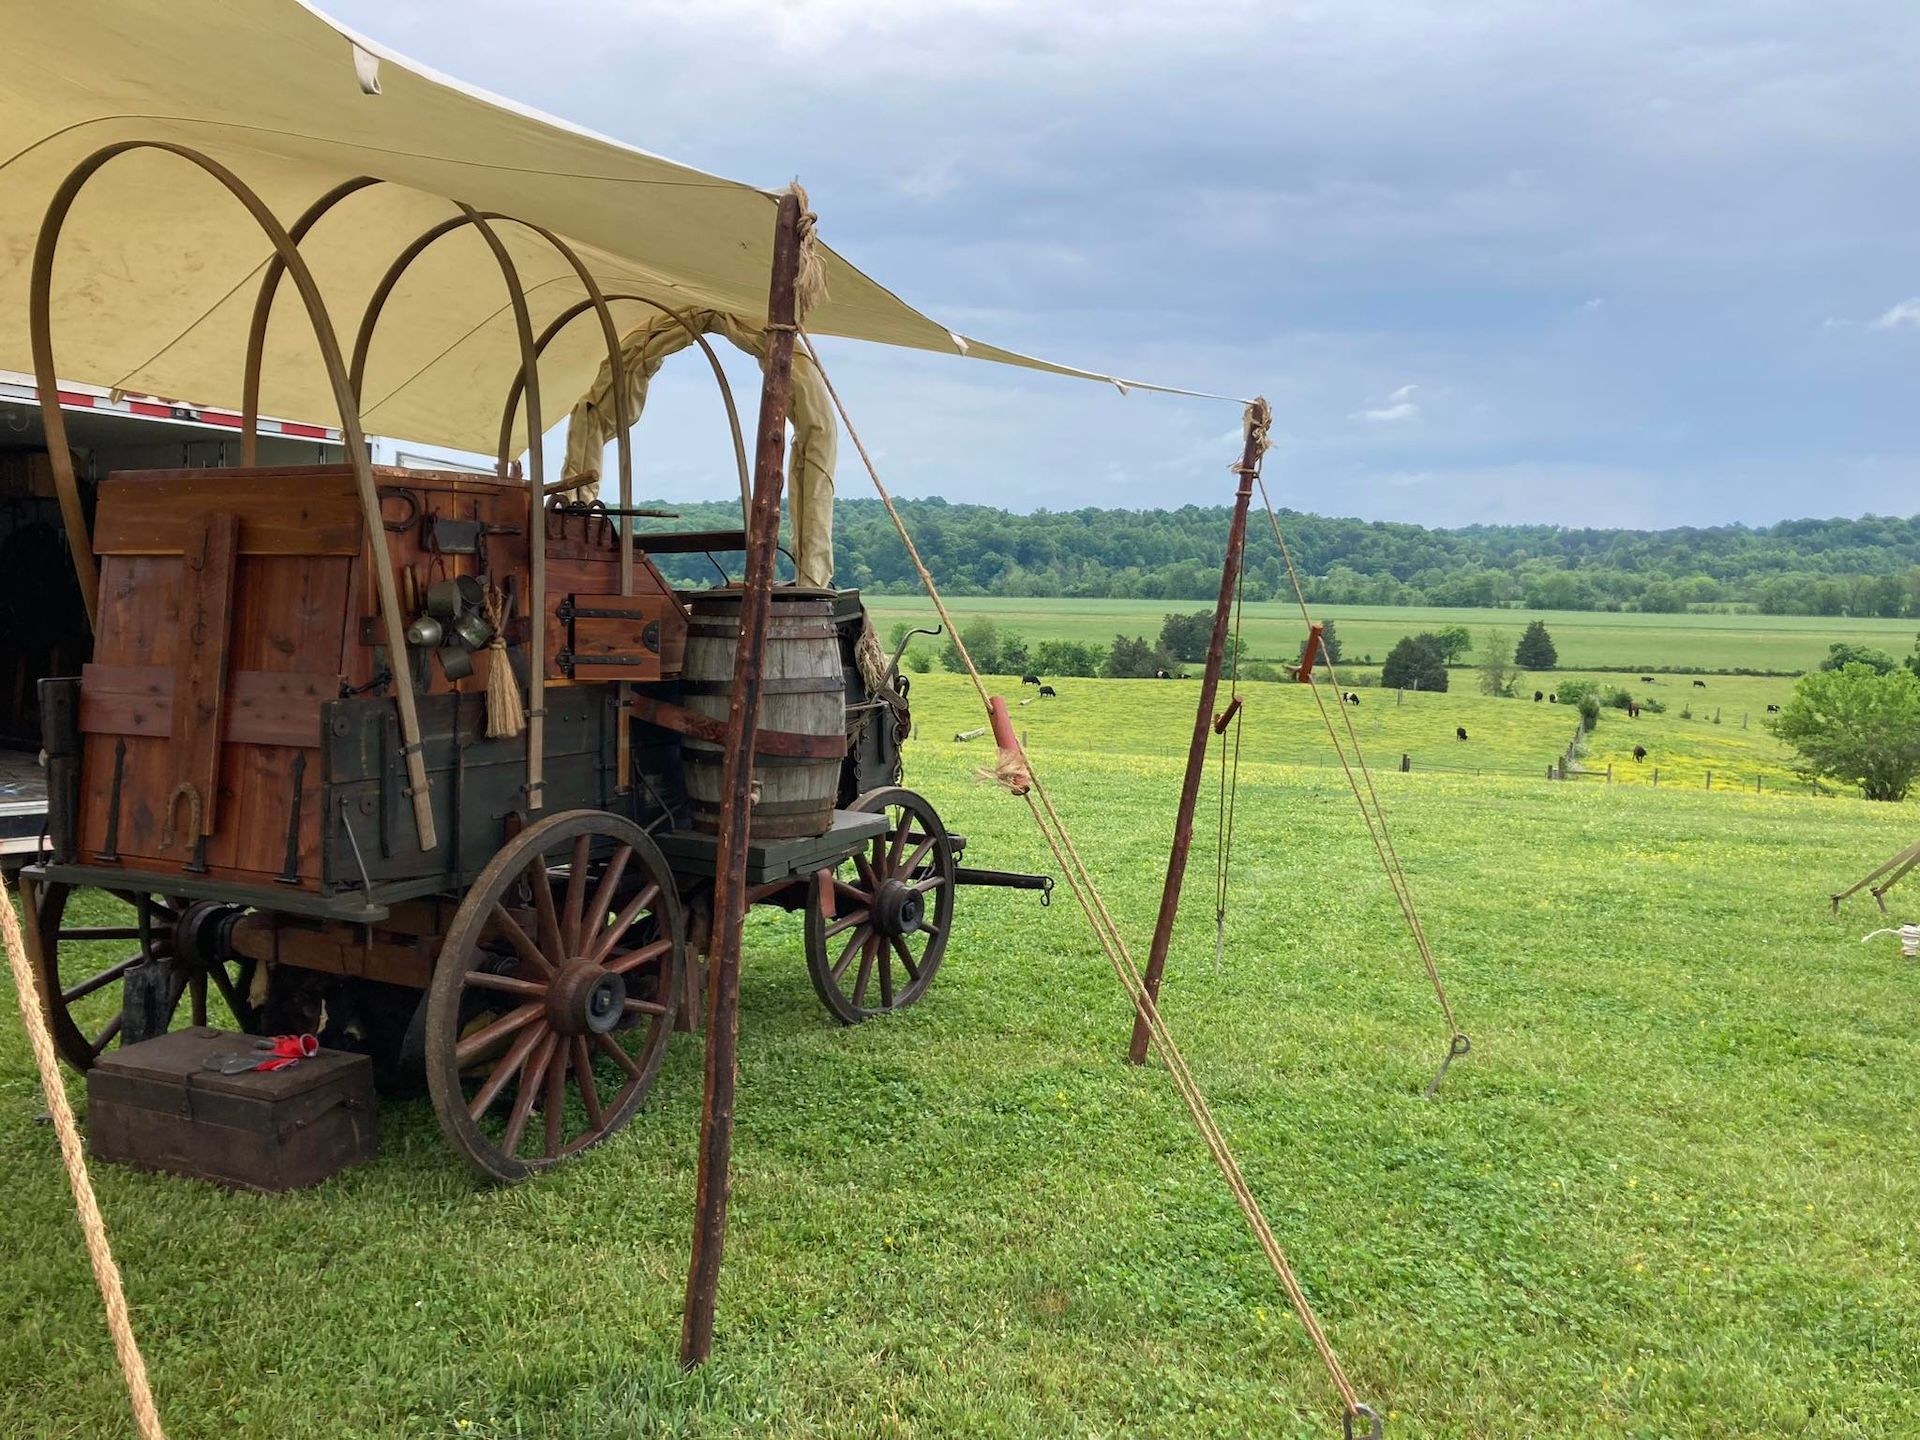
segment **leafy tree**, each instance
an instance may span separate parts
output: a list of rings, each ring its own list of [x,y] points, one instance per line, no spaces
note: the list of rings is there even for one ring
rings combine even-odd
[[[1337,665],[1343,658],[1335,622],[1328,621],[1323,623],[1321,649],[1317,658]],[[1303,637],[1300,648],[1299,659],[1304,660],[1307,640]]]
[[[1820,669],[1824,671],[1838,671],[1853,663],[1864,664],[1880,675],[1889,674],[1901,664],[1886,652],[1877,648],[1857,645],[1846,642],[1836,642],[1830,645],[1827,657],[1821,662]]]
[[[1040,643],[1034,655],[1035,672],[1043,677],[1056,676],[1089,677],[1098,676],[1104,668],[1106,653],[1103,647],[1089,643],[1049,640]]]
[[[1906,797],[1920,771],[1920,677],[1903,668],[1880,674],[1871,665],[1856,661],[1836,670],[1824,669],[1804,675],[1779,713],[1766,721],[1769,730],[1801,752],[1804,773],[1860,787],[1869,800],[1900,801]]]
[[[1509,638],[1509,632],[1496,628],[1487,631],[1484,638],[1479,673],[1479,689],[1483,695],[1511,698],[1515,690],[1516,672],[1513,662],[1513,643]]]
[[[1168,614],[1164,616],[1158,644],[1164,654],[1179,660],[1199,661],[1204,658],[1211,636],[1213,615],[1211,611],[1199,611],[1188,614]]]
[[[1107,678],[1152,678],[1158,670],[1165,668],[1165,658],[1142,637],[1130,638],[1116,634],[1114,642],[1107,655],[1103,671]]]
[[[1401,639],[1389,653],[1382,670],[1381,682],[1384,687],[1445,692],[1448,688],[1448,673],[1437,637],[1429,632]]]
[[[982,619],[971,622],[962,629],[960,638],[977,669],[983,674],[1006,673],[1001,666],[1001,637],[998,628],[989,620]],[[950,671],[964,673],[966,668],[958,646],[950,636],[940,656],[943,667]]]
[[[903,662],[908,670],[915,673],[928,673],[932,667],[932,658],[921,650],[909,650],[905,657]]]
[[[1557,652],[1544,622],[1536,619],[1527,625],[1515,649],[1513,662],[1521,668],[1528,670],[1552,670],[1557,664]]]
[[[1434,637],[1446,664],[1457,664],[1472,647],[1471,635],[1466,626],[1452,625],[1435,632]]]
[[[1032,662],[1027,641],[1023,636],[1013,632],[1006,632],[1001,641],[998,668],[1000,672],[1011,675],[1028,673]]]

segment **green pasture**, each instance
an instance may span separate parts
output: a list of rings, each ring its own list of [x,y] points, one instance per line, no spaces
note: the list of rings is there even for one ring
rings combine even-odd
[[[1653,614],[1314,605],[1314,618],[1335,621],[1345,654],[1356,664],[1369,652],[1378,663],[1402,636],[1454,625],[1466,625],[1478,643],[1489,628],[1503,628],[1514,641],[1529,620],[1543,619],[1555,641],[1560,663],[1568,668],[1746,670],[1791,674],[1815,667],[1835,640],[1874,645],[1902,657],[1915,647],[1913,621],[1756,615]],[[959,624],[984,617],[1036,640],[1055,639],[1111,644],[1115,633],[1156,638],[1164,615],[1210,609],[1206,601],[1128,600],[1070,600],[961,596],[948,599]],[[1272,601],[1246,604],[1242,633],[1253,659],[1295,659],[1304,630],[1296,605]],[[923,596],[872,596],[866,602],[883,637],[899,619],[932,626],[938,617]]]
[[[1538,779],[1575,717],[1545,703],[1366,691],[1353,717],[1472,1050],[1434,1102],[1419,1098],[1447,1038],[1431,992],[1303,687],[1250,686],[1222,960],[1214,962],[1215,790],[1211,768],[1163,1007],[1353,1380],[1396,1437],[1827,1437],[1920,1434],[1920,966],[1859,936],[1882,921],[1869,903],[1828,919],[1826,894],[1913,839],[1913,810],[1858,801]],[[1070,898],[967,891],[944,969],[921,1007],[853,1030],[829,1024],[804,977],[797,921],[756,913],[747,930],[734,1200],[715,1361],[694,1377],[676,1367],[701,1082],[698,1039],[677,1036],[648,1111],[603,1150],[518,1189],[480,1189],[440,1139],[425,1101],[385,1102],[379,1161],[306,1194],[267,1199],[99,1166],[95,1176],[170,1435],[192,1437],[1013,1436],[1338,1436],[1326,1378],[1159,1067],[1125,1067],[1125,1000]],[[60,1167],[11,1000],[0,1015],[0,1436],[97,1439],[133,1433]],[[1075,682],[1013,714],[1137,954],[1152,927],[1195,688],[1191,682]],[[977,779],[989,742],[954,743],[979,714],[962,677],[919,676],[907,781],[934,797],[980,866],[1046,867],[1025,806]],[[1733,732],[1723,723],[1607,716],[1594,742],[1760,746],[1760,731]]]

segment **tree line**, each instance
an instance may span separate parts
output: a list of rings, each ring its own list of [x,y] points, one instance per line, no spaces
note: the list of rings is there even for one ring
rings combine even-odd
[[[1663,612],[1727,605],[1769,613],[1895,617],[1920,615],[1920,516],[1786,521],[1770,526],[1682,527],[1658,531],[1521,525],[1440,529],[1282,511],[1282,522],[1309,598],[1318,603]],[[1216,595],[1230,515],[1224,506],[1141,511],[1091,508],[1023,514],[936,499],[897,501],[925,561],[948,593],[1028,597],[1202,600]],[[835,544],[839,583],[880,594],[917,591],[918,577],[879,501],[843,498],[836,505]],[[1292,593],[1280,558],[1255,530],[1249,536],[1244,594],[1250,599],[1288,598]],[[673,528],[738,528],[737,504],[656,502],[680,511]],[[697,555],[662,558],[670,579],[685,582],[714,579],[714,565]]]

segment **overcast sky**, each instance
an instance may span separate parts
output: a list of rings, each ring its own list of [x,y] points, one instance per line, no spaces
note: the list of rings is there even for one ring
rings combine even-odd
[[[606,0],[550,6],[487,0],[330,0],[341,21],[453,75],[677,160],[768,187],[801,178],[836,249],[935,318],[996,343],[1092,368],[1274,401],[1278,442],[1267,469],[1277,499],[1306,510],[1437,524],[1524,521],[1646,526],[1920,509],[1920,7],[1914,0],[1288,0],[1136,3],[1132,0]],[[826,358],[893,488],[1015,508],[1225,502],[1238,415],[1228,407],[1022,374],[972,362],[840,344]],[[730,461],[716,403],[688,360],[664,373],[637,439],[643,492],[681,497],[728,494]],[[867,493],[845,446],[840,493]]]

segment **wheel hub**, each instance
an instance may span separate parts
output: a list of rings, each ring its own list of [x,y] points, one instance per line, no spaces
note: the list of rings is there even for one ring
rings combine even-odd
[[[873,912],[876,927],[884,936],[895,937],[917,933],[922,927],[924,919],[924,896],[912,886],[895,878],[882,882],[874,901]]]
[[[568,962],[550,986],[546,1005],[549,1022],[557,1032],[568,1035],[605,1034],[613,1031],[623,1017],[627,991],[623,977],[587,960]]]

